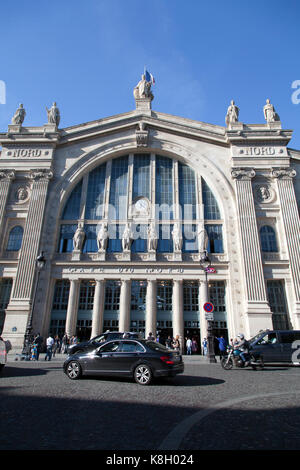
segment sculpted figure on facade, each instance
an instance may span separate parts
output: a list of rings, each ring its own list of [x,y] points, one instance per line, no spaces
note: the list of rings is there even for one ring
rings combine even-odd
[[[275,110],[274,106],[271,104],[269,99],[267,99],[266,102],[266,104],[263,109],[265,119],[267,122],[267,123],[271,122],[280,121],[280,119],[278,115]]]
[[[56,127],[58,127],[60,122],[60,112],[57,106],[55,101],[49,110],[46,106],[46,108],[48,120],[48,124],[55,124]]]
[[[232,100],[230,105],[228,108],[227,113],[225,118],[225,122],[227,126],[230,124],[237,122],[238,122],[239,113],[239,109],[235,104],[234,100]]]
[[[75,251],[81,251],[82,249],[85,238],[85,232],[82,226],[80,224],[77,228],[73,238],[73,246]]]
[[[23,109],[23,104],[20,104],[18,109],[16,111],[12,119],[11,123],[15,125],[22,125],[22,124],[24,121],[26,114],[26,112],[24,108]]]
[[[135,99],[148,98],[153,99],[153,95],[151,89],[151,82],[148,82],[145,77],[145,74],[143,74],[140,81],[134,89],[134,95]]]
[[[122,240],[122,247],[123,251],[130,251],[133,236],[131,228],[129,224],[126,224],[126,226],[123,233]]]
[[[208,243],[209,240],[208,235],[206,229],[202,226],[200,226],[198,230],[198,244],[199,252],[202,253],[207,251]]]
[[[156,251],[158,242],[158,237],[155,226],[155,223],[151,223],[149,227],[148,228],[148,251]]]
[[[102,224],[100,230],[98,231],[97,238],[98,251],[105,251],[107,248],[108,240],[109,236],[108,231],[107,224]]]
[[[177,222],[174,226],[172,233],[174,249],[175,252],[181,251],[182,247],[182,242],[183,242],[180,226]]]

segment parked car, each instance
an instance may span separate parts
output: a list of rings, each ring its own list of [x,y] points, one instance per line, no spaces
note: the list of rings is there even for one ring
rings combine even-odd
[[[169,377],[184,372],[184,365],[181,354],[176,351],[171,351],[164,346],[156,342],[146,340],[124,339],[117,339],[106,342],[92,351],[74,354],[68,357],[63,366],[64,371],[69,378],[73,380],[79,379],[83,375],[91,375],[125,377],[131,377],[140,385],[149,385],[155,377]]]
[[[124,338],[122,337],[131,338],[142,339],[142,337],[139,333],[135,332],[122,332],[114,331],[110,332],[108,331],[87,341],[71,345],[68,348],[68,355],[86,351],[91,351],[98,347],[103,343],[110,340]]]
[[[5,341],[0,336],[0,374],[4,368],[7,361],[7,349]]]
[[[299,352],[299,359],[298,356],[297,349],[300,345],[300,330],[267,330],[262,332],[261,332],[249,341],[251,353],[255,356],[260,356],[264,363],[280,362],[289,363],[300,363],[300,349]]]

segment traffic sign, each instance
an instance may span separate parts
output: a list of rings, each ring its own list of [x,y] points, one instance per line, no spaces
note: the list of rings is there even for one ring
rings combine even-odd
[[[205,311],[205,312],[209,313],[214,311],[214,305],[210,302],[206,302],[203,306],[203,307]]]

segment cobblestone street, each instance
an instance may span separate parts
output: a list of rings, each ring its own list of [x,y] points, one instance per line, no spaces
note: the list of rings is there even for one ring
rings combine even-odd
[[[300,449],[299,431],[300,415],[299,368],[283,366],[266,367],[265,371],[255,371],[251,369],[224,371],[219,364],[207,364],[193,357],[185,359],[185,373],[173,379],[160,380],[148,387],[142,387],[127,379],[94,378],[90,377],[77,381],[70,381],[62,371],[63,355],[47,363],[41,355],[39,362],[9,361],[0,379],[1,449],[80,450],[96,449],[137,450],[269,449]]]

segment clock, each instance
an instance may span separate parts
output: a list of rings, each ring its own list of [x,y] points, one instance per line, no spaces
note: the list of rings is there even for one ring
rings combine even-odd
[[[136,215],[147,216],[149,215],[149,202],[147,198],[140,198],[135,201],[133,206],[134,208],[134,212]]]

